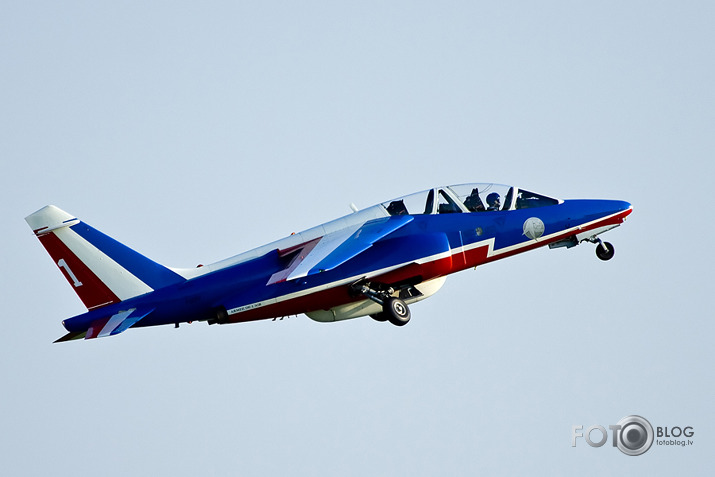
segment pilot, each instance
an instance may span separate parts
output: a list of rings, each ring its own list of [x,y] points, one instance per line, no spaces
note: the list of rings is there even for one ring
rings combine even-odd
[[[490,193],[487,197],[488,211],[496,211],[500,210],[500,196],[498,193],[494,192]]]

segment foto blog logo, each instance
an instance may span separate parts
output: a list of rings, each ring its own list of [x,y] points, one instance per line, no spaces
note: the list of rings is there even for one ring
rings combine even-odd
[[[631,415],[623,418],[617,424],[607,426],[611,432],[611,440],[612,446],[617,448],[626,455],[633,456],[642,455],[650,449],[654,442],[660,446],[666,446],[683,447],[693,445],[693,441],[689,439],[678,439],[682,437],[689,438],[694,436],[694,426],[657,427],[655,433],[653,427],[647,419],[636,415]],[[578,439],[584,439],[590,447],[601,447],[605,445],[609,436],[605,426],[597,425],[589,427],[584,431],[583,425],[573,425],[572,430],[572,447],[576,447]]]
[[[642,454],[649,450],[653,443],[654,437],[653,427],[648,420],[640,416],[632,415],[623,418],[617,424],[607,426],[612,434],[612,446],[617,448],[626,455],[633,456],[637,456]],[[588,428],[583,433],[583,426],[579,425],[574,425],[572,429],[572,447],[575,447],[578,438],[582,438],[592,447],[601,447],[608,441],[608,433],[604,427],[600,425],[595,425]],[[595,436],[595,440],[591,438]]]

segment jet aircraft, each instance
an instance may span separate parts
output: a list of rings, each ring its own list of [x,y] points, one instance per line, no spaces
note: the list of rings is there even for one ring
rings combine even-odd
[[[195,268],[169,268],[156,263],[51,204],[26,217],[26,221],[89,311],[63,321],[67,333],[55,342],[113,336],[132,328],[202,321],[212,324],[228,324],[303,314],[318,322],[330,322],[365,316],[403,326],[411,319],[409,306],[436,293],[444,283],[447,275],[544,246],[569,248],[584,242],[595,243],[598,259],[610,260],[615,248],[598,236],[622,224],[633,209],[630,203],[617,200],[562,200],[512,186],[484,183],[437,187],[365,208],[343,217],[224,260]]]

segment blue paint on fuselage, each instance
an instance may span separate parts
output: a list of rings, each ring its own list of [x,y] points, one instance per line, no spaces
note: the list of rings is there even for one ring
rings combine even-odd
[[[331,270],[290,281],[266,285],[271,275],[286,268],[291,257],[282,257],[274,250],[262,256],[136,297],[65,320],[63,324],[68,331],[84,331],[94,321],[131,308],[156,309],[134,326],[139,327],[213,319],[217,307],[237,307],[315,288],[351,277],[366,275],[373,272],[493,238],[495,250],[531,241],[523,232],[524,221],[535,216],[545,224],[544,237],[630,209],[628,202],[611,200],[567,200],[557,205],[506,211],[493,211],[414,216],[414,220],[382,239],[354,258]]]

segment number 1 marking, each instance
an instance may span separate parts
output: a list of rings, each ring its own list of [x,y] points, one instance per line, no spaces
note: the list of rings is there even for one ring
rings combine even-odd
[[[57,263],[58,266],[65,269],[69,277],[72,279],[74,287],[78,287],[84,285],[77,278],[71,270],[64,259],[60,259]]]

